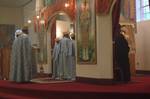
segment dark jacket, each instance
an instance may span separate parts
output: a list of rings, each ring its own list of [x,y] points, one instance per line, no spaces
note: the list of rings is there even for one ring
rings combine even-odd
[[[129,65],[129,57],[128,59],[129,48],[128,43],[124,36],[121,34],[116,38],[115,42],[116,48],[116,58],[118,65]]]

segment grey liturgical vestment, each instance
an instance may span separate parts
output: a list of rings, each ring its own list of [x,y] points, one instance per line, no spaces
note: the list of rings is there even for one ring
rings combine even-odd
[[[32,53],[32,49],[30,40],[26,34],[23,33],[20,35],[14,40],[12,48],[11,62],[10,75],[10,80],[17,82],[27,82],[31,80],[32,76],[32,59],[31,61]]]

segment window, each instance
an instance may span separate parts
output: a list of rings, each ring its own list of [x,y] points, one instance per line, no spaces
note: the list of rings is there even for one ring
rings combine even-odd
[[[149,0],[136,0],[136,13],[137,19],[136,17],[137,21],[139,21],[150,20],[150,11],[149,4]]]

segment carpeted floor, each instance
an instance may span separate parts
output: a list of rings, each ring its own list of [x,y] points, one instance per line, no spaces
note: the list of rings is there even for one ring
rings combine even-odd
[[[133,96],[134,99],[136,95],[136,99],[138,98],[139,99],[144,96],[150,96],[150,76],[146,76],[142,77],[133,77],[131,82],[130,82],[126,84],[121,84],[115,83],[117,84],[103,85],[98,85],[82,83],[77,82],[59,83],[39,83],[41,84],[33,83],[21,83],[23,84],[6,81],[0,81],[0,93],[16,94],[23,96],[36,97],[36,99],[50,99],[46,97],[52,97],[51,99],[60,99],[62,96],[67,99],[67,98],[74,97],[70,99],[78,99],[79,97],[91,99],[100,99],[100,97],[104,97],[101,99],[110,99],[107,97],[113,97],[119,99],[119,97],[123,99],[129,98],[124,96],[134,95]],[[146,98],[149,99],[150,99],[150,98]],[[143,99],[145,99],[144,97]],[[1,94],[0,95],[1,97]],[[46,98],[43,98],[44,97]]]

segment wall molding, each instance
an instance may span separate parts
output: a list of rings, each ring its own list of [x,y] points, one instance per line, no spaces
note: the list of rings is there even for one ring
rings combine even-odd
[[[144,70],[136,70],[136,74],[139,74],[150,75],[150,71]]]
[[[105,85],[110,84],[114,84],[116,82],[112,79],[100,79],[94,78],[80,77],[76,77],[76,81],[79,82],[85,83],[96,84],[104,84]]]
[[[52,77],[52,74],[50,73],[51,74],[47,73],[37,73],[34,78],[43,78],[48,77]]]

